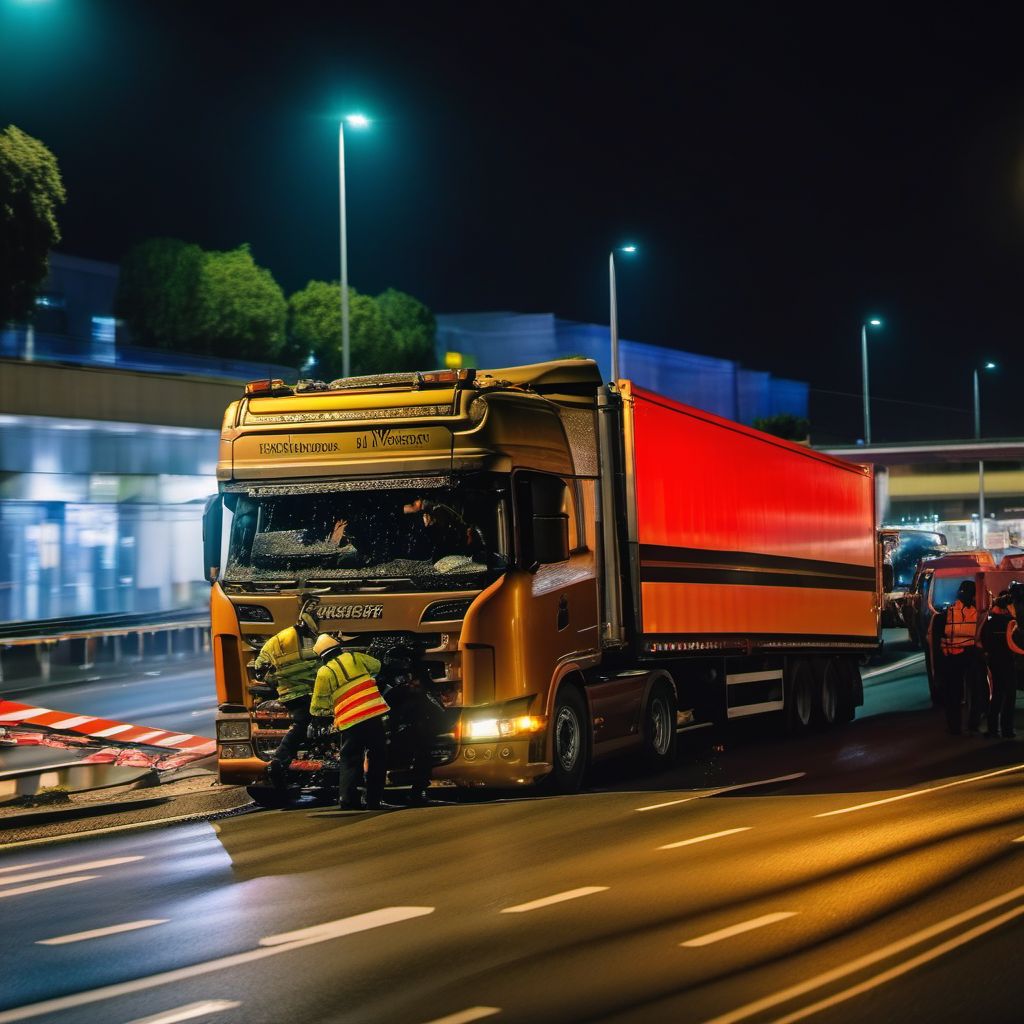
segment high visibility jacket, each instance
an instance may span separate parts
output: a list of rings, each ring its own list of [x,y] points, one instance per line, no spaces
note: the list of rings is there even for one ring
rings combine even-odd
[[[978,619],[977,607],[967,606],[958,600],[946,611],[946,620],[941,639],[941,650],[944,655],[958,655],[975,648]]]
[[[315,717],[333,715],[335,728],[341,731],[368,719],[385,714],[390,710],[378,689],[375,678],[382,665],[376,658],[359,652],[343,651],[340,655],[323,665],[317,673],[310,710]]]
[[[272,674],[271,680],[277,687],[279,700],[290,701],[311,693],[318,668],[318,660],[313,648],[313,640],[301,635],[294,625],[279,632],[264,644],[255,662],[256,668],[267,667]]]

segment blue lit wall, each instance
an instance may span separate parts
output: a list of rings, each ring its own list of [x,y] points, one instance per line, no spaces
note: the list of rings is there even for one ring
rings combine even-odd
[[[732,361],[624,339],[620,341],[620,375],[647,389],[661,393],[676,400],[749,425],[756,418],[786,413],[806,418],[808,406],[808,383],[773,378],[769,372],[749,370]],[[581,355],[598,361],[604,380],[611,378],[608,326],[562,320],[551,314],[525,314],[510,312],[438,314],[438,359],[441,366],[446,351],[456,351],[470,357],[473,365],[490,368],[536,362]]]

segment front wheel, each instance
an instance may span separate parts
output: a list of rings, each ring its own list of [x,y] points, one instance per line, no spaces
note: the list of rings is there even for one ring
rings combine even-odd
[[[559,691],[552,719],[553,770],[549,780],[550,788],[557,793],[576,793],[582,788],[589,759],[589,740],[585,702],[579,691],[571,685],[565,685]]]
[[[645,707],[643,719],[643,733],[644,757],[649,767],[655,770],[665,770],[675,762],[677,746],[676,717],[676,701],[673,688],[666,680],[662,679],[653,684]]]

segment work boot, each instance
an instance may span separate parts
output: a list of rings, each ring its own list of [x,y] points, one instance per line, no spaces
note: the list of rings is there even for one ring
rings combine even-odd
[[[274,788],[282,790],[286,788],[288,769],[286,764],[280,761],[275,758],[270,761],[266,769],[269,780]]]

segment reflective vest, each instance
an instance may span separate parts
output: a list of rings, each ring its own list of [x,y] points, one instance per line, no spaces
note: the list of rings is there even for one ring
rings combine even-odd
[[[386,714],[389,708],[378,689],[375,678],[382,665],[376,658],[359,652],[345,651],[322,666],[317,673],[310,712],[317,716],[333,715],[335,728],[341,731],[374,717]]]
[[[977,620],[977,608],[973,606],[966,606],[958,599],[946,612],[946,622],[941,641],[941,650],[944,655],[958,655],[976,647]]]
[[[318,668],[318,660],[313,649],[313,641],[301,635],[294,625],[279,632],[264,644],[255,662],[256,667],[267,666],[272,674],[272,682],[276,685],[280,701],[289,701],[307,695],[312,691]]]

